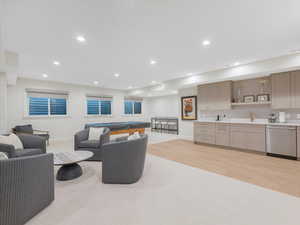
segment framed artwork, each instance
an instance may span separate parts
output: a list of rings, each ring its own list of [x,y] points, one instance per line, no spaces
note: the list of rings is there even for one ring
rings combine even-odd
[[[244,102],[247,103],[255,102],[255,96],[253,95],[245,95],[243,98]]]
[[[181,98],[181,114],[182,120],[197,120],[197,96],[186,96]]]
[[[268,94],[260,94],[258,95],[257,96],[257,102],[266,102],[270,100],[270,95]]]

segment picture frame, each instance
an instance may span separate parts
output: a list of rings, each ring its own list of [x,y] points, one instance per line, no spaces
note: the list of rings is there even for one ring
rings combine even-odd
[[[197,120],[197,96],[183,96],[185,97],[181,97],[181,119],[184,120]]]
[[[270,95],[268,94],[258,94],[256,98],[257,100],[257,102],[266,102],[270,101]]]
[[[243,99],[244,103],[250,103],[255,102],[255,95],[246,95],[242,97],[244,98]]]

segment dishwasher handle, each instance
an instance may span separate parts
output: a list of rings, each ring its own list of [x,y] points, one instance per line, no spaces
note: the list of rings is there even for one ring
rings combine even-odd
[[[267,129],[280,129],[291,130],[295,130],[298,128],[294,127],[283,127],[275,126],[277,127],[273,126],[268,126]]]

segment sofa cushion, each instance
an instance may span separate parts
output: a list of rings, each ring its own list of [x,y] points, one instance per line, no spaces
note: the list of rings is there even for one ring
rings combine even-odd
[[[135,140],[140,138],[140,136],[139,132],[135,132],[135,133],[129,136],[128,138],[129,142],[131,140]]]
[[[79,145],[79,147],[84,148],[99,148],[100,142],[99,140],[88,140],[84,141],[81,141]]]
[[[90,128],[89,129],[89,135],[88,140],[99,140],[101,135],[103,134],[105,128],[96,128],[92,127]]]
[[[15,153],[15,157],[19,157],[30,156],[34,155],[43,154],[42,150],[40,149],[16,149]]]

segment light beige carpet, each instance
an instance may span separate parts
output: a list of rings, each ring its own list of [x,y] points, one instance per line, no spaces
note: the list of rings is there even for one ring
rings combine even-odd
[[[130,185],[109,185],[101,183],[101,163],[93,162],[83,162],[84,175],[76,180],[65,182],[56,182],[56,192],[55,201],[47,208],[31,220],[27,225],[153,225],[295,225],[299,223],[300,199],[236,180],[154,156],[148,154],[143,178],[138,183]]]

